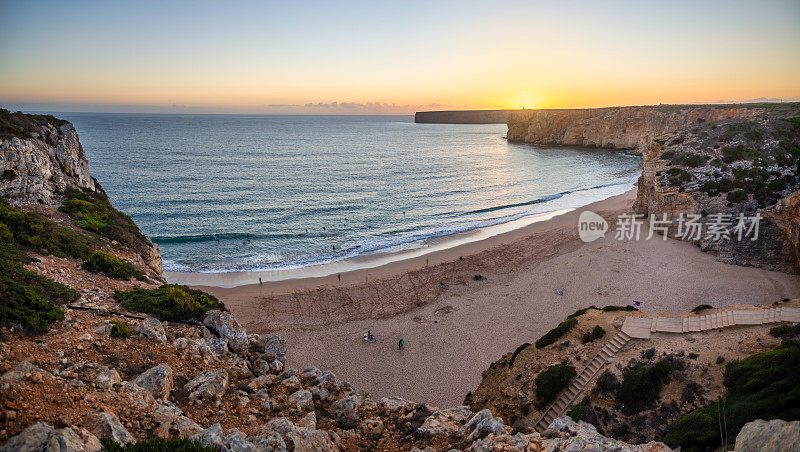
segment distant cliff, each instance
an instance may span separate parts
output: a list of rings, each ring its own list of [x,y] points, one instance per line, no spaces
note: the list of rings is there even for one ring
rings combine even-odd
[[[61,202],[59,195],[71,188],[79,189],[84,188],[95,189],[95,183],[90,175],[87,161],[76,131],[69,122],[47,115],[28,115],[0,109],[0,160],[3,166],[2,180],[0,178],[0,194],[10,203],[15,205],[36,203],[51,207],[58,207]]]
[[[440,123],[463,124],[500,124],[507,123],[509,115],[521,110],[464,110],[462,111],[437,111],[417,112],[415,115],[415,123]]]
[[[644,146],[657,136],[694,125],[723,119],[753,116],[764,110],[758,106],[724,105],[694,106],[690,105],[680,106],[658,106],[615,107],[592,109],[565,109],[516,111],[508,115],[508,132],[507,137],[509,141],[543,145],[561,145],[609,148],[630,150],[634,154],[640,155]]]

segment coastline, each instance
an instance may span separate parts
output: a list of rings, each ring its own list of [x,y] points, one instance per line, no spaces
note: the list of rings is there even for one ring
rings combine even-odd
[[[381,266],[342,273],[341,283],[336,275],[252,284],[229,288],[196,285],[221,299],[248,331],[285,335],[290,346],[286,366],[301,369],[309,365],[330,369],[340,377],[378,397],[394,395],[438,406],[452,406],[462,403],[467,392],[475,390],[486,367],[524,342],[532,343],[573,311],[591,305],[628,305],[633,300],[644,300],[643,312],[682,313],[704,303],[717,307],[738,304],[761,304],[795,296],[800,290],[800,279],[793,275],[722,263],[692,244],[675,240],[617,241],[610,230],[605,238],[586,244],[577,237],[577,218],[584,209],[599,213],[613,226],[617,213],[629,212],[637,191],[632,191],[493,237]],[[360,336],[369,329],[378,337],[375,344],[364,343]],[[406,348],[398,352],[398,338],[407,338]]]

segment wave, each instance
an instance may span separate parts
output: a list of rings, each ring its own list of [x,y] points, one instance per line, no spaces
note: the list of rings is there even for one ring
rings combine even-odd
[[[546,213],[567,208],[576,208],[618,193],[631,186],[635,180],[631,181],[606,184],[573,190],[547,196],[524,202],[503,205],[466,212],[448,226],[418,230],[405,229],[392,231],[384,235],[371,237],[344,244],[333,252],[329,250],[289,256],[266,253],[246,258],[236,263],[198,266],[194,267],[173,261],[164,260],[165,271],[189,271],[205,273],[220,273],[246,271],[264,271],[287,270],[336,262],[365,254],[384,252],[392,252],[417,248],[424,246],[426,240],[433,239],[516,221],[531,215]],[[542,209],[530,209],[506,214],[477,219],[468,217],[483,213],[489,213],[521,207],[541,205],[560,200],[564,202]],[[261,235],[232,233],[219,235],[240,240],[248,238],[296,238],[297,234],[267,234]],[[172,237],[166,239],[192,241],[215,240],[212,235]],[[613,193],[606,190],[596,196],[582,197],[566,200],[570,196],[574,197],[580,193],[611,188],[621,187]],[[160,241],[153,239],[158,243],[171,243]]]
[[[330,233],[312,232],[300,232],[296,233],[270,233],[264,234],[242,233],[226,233],[187,235],[165,236],[154,236],[150,237],[152,241],[158,244],[172,244],[195,243],[221,241],[245,241],[277,239],[292,239],[300,236],[308,238],[314,238],[329,237],[334,235]]]

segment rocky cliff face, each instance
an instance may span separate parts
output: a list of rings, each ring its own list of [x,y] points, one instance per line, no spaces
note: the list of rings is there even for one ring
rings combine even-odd
[[[59,207],[61,200],[60,195],[70,188],[84,188],[95,189],[95,184],[90,174],[87,160],[75,129],[70,123],[49,117],[53,120],[30,121],[15,128],[13,133],[4,134],[0,140],[0,160],[3,166],[3,173],[0,182],[0,194],[13,205],[32,204],[36,203],[51,207]],[[5,111],[5,119],[27,119],[28,115],[22,116],[12,115]]]
[[[708,122],[659,136],[643,147],[643,171],[638,183],[638,192],[634,208],[637,213],[661,218],[665,214],[673,220],[680,215],[699,215],[704,232],[719,214],[729,219],[728,231],[733,232],[740,214],[749,219],[759,214],[763,217],[758,223],[758,238],[741,240],[736,237],[723,240],[704,234],[691,240],[705,251],[716,254],[720,261],[746,266],[755,266],[768,269],[796,273],[800,265],[798,250],[800,230],[800,173],[800,103],[767,107],[757,116]],[[672,238],[678,233],[677,224],[673,222],[670,232]],[[745,225],[748,229],[754,224],[748,220]]]
[[[541,145],[561,145],[610,148],[631,150],[632,153],[639,154],[650,141],[659,135],[692,126],[701,123],[740,117],[749,117],[760,113],[762,109],[758,107],[732,106],[641,106],[639,107],[616,107],[593,109],[537,110],[515,111],[508,116],[508,140]]]

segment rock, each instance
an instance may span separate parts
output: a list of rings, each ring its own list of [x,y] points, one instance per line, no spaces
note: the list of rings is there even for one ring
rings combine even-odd
[[[800,421],[795,421],[789,422],[777,419],[767,421],[759,419],[745,424],[737,436],[734,451],[754,451],[756,450],[765,452],[792,451],[796,451],[800,450]]]
[[[313,409],[312,395],[310,391],[302,389],[291,394],[289,398],[290,401],[295,404],[298,409],[302,411],[309,408]]]
[[[296,451],[338,451],[339,449],[326,432],[321,430],[312,430],[296,426],[286,419],[281,417],[271,421],[263,427],[263,431],[267,434],[273,433],[279,435],[283,440],[287,448],[291,446]]]
[[[293,389],[298,388],[302,386],[300,381],[298,377],[294,375],[290,377],[285,379],[281,382],[281,385],[286,387],[289,389]]]
[[[212,310],[207,312],[203,320],[203,324],[212,332],[218,336],[226,340],[231,351],[238,354],[243,357],[247,355],[250,344],[246,331],[241,326],[232,314],[218,310]]]
[[[275,433],[272,433],[266,436],[256,436],[249,439],[252,444],[256,447],[259,452],[287,452],[286,444],[281,436]]]
[[[28,361],[21,361],[16,367],[0,376],[0,385],[7,384],[17,384],[25,381],[29,379],[34,375],[38,373],[42,375],[52,376],[51,374],[39,368]]]
[[[316,430],[316,414],[313,412],[309,412],[311,413],[306,414],[303,418],[298,421],[298,426],[309,430]]]
[[[156,433],[161,437],[179,436],[183,438],[189,438],[201,432],[202,428],[189,418],[184,415],[181,409],[170,402],[166,401],[160,403],[153,414],[153,418],[159,425],[156,429]]]
[[[108,336],[110,337],[111,331],[113,327],[113,325],[109,323],[106,323],[101,326],[92,332],[97,335]]]
[[[95,386],[101,389],[107,390],[112,388],[116,384],[120,384],[122,381],[121,377],[115,369],[111,369],[107,371],[99,374],[94,381]]]
[[[503,422],[501,418],[493,416],[490,410],[484,409],[477,413],[471,418],[469,420],[462,429],[463,432],[470,432],[467,441],[474,441],[483,438],[489,434],[502,435],[507,433]]]
[[[357,409],[361,404],[357,395],[350,396],[344,397],[334,402],[330,407],[330,412],[338,418],[338,420],[343,421],[344,426],[348,429],[354,428],[360,424],[360,418]]]
[[[123,382],[122,387],[122,393],[131,403],[135,407],[141,409],[147,408],[156,404],[155,400],[149,391],[137,385],[130,382]]]
[[[94,338],[90,333],[86,333],[82,335],[78,338],[78,339],[82,341],[86,341],[89,342],[94,340]]]
[[[64,428],[57,430],[45,423],[39,422],[28,427],[24,431],[8,440],[4,445],[0,446],[0,452],[97,452],[101,450],[101,445],[97,437],[83,429]]]
[[[127,444],[134,441],[134,437],[121,425],[117,416],[113,413],[104,411],[98,414],[96,418],[97,427],[93,433],[100,437],[107,438],[122,444]]]
[[[521,433],[512,436],[507,434],[495,435],[490,433],[485,439],[474,441],[468,450],[471,452],[493,452],[497,450],[501,450],[509,452],[523,452],[528,450],[528,445],[532,442],[530,437],[532,436],[537,446],[541,446],[541,438],[538,434],[527,436]],[[543,447],[533,447],[532,450],[543,450]]]
[[[545,450],[574,450],[578,451],[603,450],[616,450],[622,452],[633,451],[654,452],[671,452],[670,448],[662,443],[653,441],[643,445],[631,445],[599,434],[593,425],[581,421],[577,423],[567,416],[563,416],[554,420],[545,431],[542,436],[549,439],[542,441]],[[529,440],[533,437],[528,434]]]
[[[223,369],[216,369],[204,372],[188,382],[183,388],[189,395],[190,400],[199,399],[211,399],[218,402],[226,390],[228,385],[229,380],[228,373]]]
[[[277,373],[282,370],[287,348],[287,344],[284,336],[264,336],[257,334],[252,334],[248,336],[249,346],[248,356],[251,365],[250,367],[255,375],[262,375],[271,372]]]
[[[224,436],[220,423],[216,423],[210,427],[190,437],[191,440],[199,442],[205,446],[216,445],[222,445]]]
[[[253,391],[257,391],[266,385],[273,383],[277,377],[273,375],[262,375],[250,381],[247,385],[248,388]]]
[[[166,364],[159,364],[159,365],[149,369],[135,378],[132,383],[148,391],[154,398],[166,400],[169,396],[173,386],[173,372],[171,367]]]
[[[257,452],[256,447],[245,439],[239,431],[234,431],[224,438],[221,445],[218,450],[228,452]]]
[[[398,397],[385,397],[380,400],[380,405],[390,412],[404,412],[408,409],[412,407],[412,403],[405,400],[405,399]]]
[[[465,406],[436,411],[429,416],[418,430],[431,435],[448,435],[459,431],[472,413],[467,406]]]
[[[154,340],[160,343],[166,343],[167,341],[165,330],[163,324],[158,319],[151,317],[147,317],[142,321],[137,330],[138,333],[146,337]]]
[[[368,419],[361,422],[360,429],[362,434],[369,434],[382,435],[384,431],[384,422],[380,419]]]

